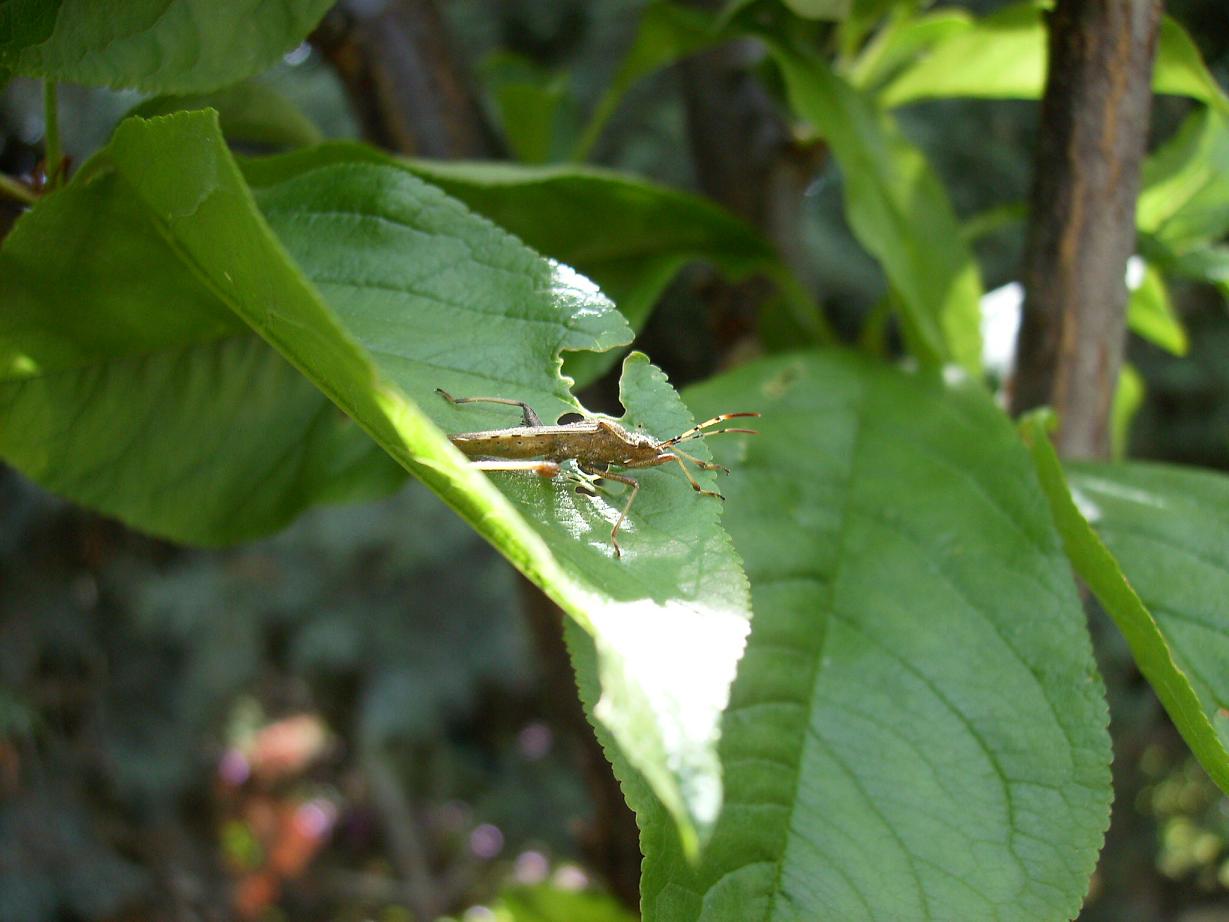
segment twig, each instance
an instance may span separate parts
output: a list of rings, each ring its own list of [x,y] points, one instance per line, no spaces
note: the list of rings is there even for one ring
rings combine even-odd
[[[1048,402],[1060,413],[1061,425],[1056,444],[1065,457],[1105,458],[1109,452],[1109,417],[1125,345],[1125,266],[1135,244],[1134,214],[1151,105],[1151,75],[1160,15],[1160,0],[1059,0],[1050,20],[1049,72],[1042,107],[1025,265],[1026,300],[1013,401],[1017,413]]]

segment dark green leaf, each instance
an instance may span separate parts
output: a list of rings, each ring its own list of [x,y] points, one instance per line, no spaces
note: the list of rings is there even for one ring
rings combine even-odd
[[[1139,466],[1074,465],[1072,494],[1039,415],[1035,414],[1022,423],[1044,489],[1072,565],[1122,631],[1137,664],[1194,754],[1219,787],[1229,793],[1229,753],[1225,749],[1226,659],[1224,596],[1216,587],[1226,584],[1226,556],[1200,539],[1211,534],[1222,545],[1229,499],[1224,477],[1168,474],[1164,469]],[[1145,588],[1149,600],[1167,610],[1169,617],[1163,631],[1135,587]],[[1113,539],[1113,551],[1126,551],[1125,573],[1097,532]],[[1184,638],[1183,657],[1170,642],[1171,636]],[[1199,681],[1198,695],[1187,673]]]
[[[14,0],[0,7],[0,65],[18,75],[97,85],[138,88],[152,92],[175,93],[203,92],[232,84],[271,66],[278,58],[302,42],[331,4],[333,0],[264,0],[258,3],[227,3],[201,4],[193,0],[125,0],[121,3],[92,0]]]
[[[851,0],[782,0],[788,8],[800,17],[811,19],[839,21],[849,17],[851,9]]]

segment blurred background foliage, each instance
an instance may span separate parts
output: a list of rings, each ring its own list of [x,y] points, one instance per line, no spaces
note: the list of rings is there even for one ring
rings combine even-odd
[[[221,919],[409,919],[450,914],[469,919],[627,919],[581,856],[597,831],[574,740],[554,722],[549,690],[520,613],[520,578],[440,503],[413,483],[383,502],[315,511],[272,540],[226,551],[189,550],[144,537],[45,494],[7,469],[0,469],[0,920]],[[1083,918],[1090,920],[1229,919],[1229,806],[1188,756],[1111,628],[1099,624],[1099,651],[1110,688],[1117,759],[1114,825]],[[565,159],[635,33],[642,0],[451,0],[441,4],[453,38],[511,155],[528,163]],[[1131,455],[1229,468],[1229,313],[1216,290],[1191,283],[1170,288],[1192,346],[1181,359],[1133,337],[1128,355],[1147,388],[1131,434]],[[948,99],[910,105],[897,116],[939,172],[962,219],[1028,197],[1036,104]],[[633,86],[590,159],[685,188],[698,187],[677,72],[669,68]],[[854,240],[842,218],[840,172],[829,163],[808,188],[803,241],[817,290],[840,331],[857,330],[886,293],[882,273]],[[294,111],[284,130],[355,138],[359,126],[329,65],[307,45],[257,80]],[[707,372],[703,303],[710,277],[698,266],[671,285],[641,339],[679,386]],[[13,175],[34,171],[43,134],[41,88],[33,81],[13,80],[0,99],[0,168]],[[79,164],[141,96],[65,86],[61,91],[63,145]],[[1221,84],[1229,82],[1229,23],[1222,0],[1172,0],[1166,11],[1187,26]],[[1012,281],[1020,264],[1023,221],[1009,219],[975,243],[987,289]],[[1154,110],[1154,143],[1169,137],[1193,104],[1164,96]],[[1003,4],[961,4],[983,14]]]

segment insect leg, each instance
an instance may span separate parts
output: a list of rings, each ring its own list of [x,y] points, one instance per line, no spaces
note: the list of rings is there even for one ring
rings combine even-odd
[[[695,478],[684,463],[682,457],[677,454],[668,452],[658,456],[657,463],[667,463],[671,461],[677,462],[684,475],[695,491],[703,495],[712,496],[724,500],[724,496],[718,492],[704,489]]]
[[[671,453],[686,459],[694,464],[699,468],[705,470],[719,470],[727,474],[731,473],[729,469],[721,465],[715,463],[702,460],[683,451],[674,446],[671,451]]]
[[[602,477],[623,483],[631,487],[630,494],[611,531],[611,542],[617,558],[622,556],[621,548],[617,540],[617,534],[631,507],[636,497],[640,487],[639,482],[630,476],[606,471],[601,474]]]
[[[483,402],[520,407],[522,409],[524,425],[528,427],[539,427],[544,425],[537,413],[525,402],[516,400],[494,397],[455,397],[441,388],[436,388],[436,393],[454,405]]]
[[[474,468],[487,472],[513,472],[534,473],[544,478],[552,478],[560,472],[560,466],[557,462],[540,460],[478,460],[471,463]]]
[[[760,417],[759,412],[737,412],[718,415],[698,424],[663,443],[663,445],[670,445],[693,438],[702,436],[705,429],[729,419],[743,417]],[[733,431],[748,431],[746,430],[729,430]]]

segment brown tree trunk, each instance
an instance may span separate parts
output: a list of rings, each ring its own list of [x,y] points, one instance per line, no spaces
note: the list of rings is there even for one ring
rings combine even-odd
[[[500,153],[498,140],[484,118],[474,92],[458,56],[452,53],[444,22],[434,0],[394,0],[388,4],[342,3],[328,16],[311,38],[331,63],[343,83],[367,140],[388,150],[405,155],[445,159],[493,157]]]
[[[1063,457],[1104,458],[1109,452],[1109,417],[1125,345],[1125,266],[1136,242],[1134,216],[1151,107],[1151,75],[1161,9],[1160,0],[1059,0],[1050,18],[1049,68],[1042,108],[1024,275],[1026,298],[1013,403],[1016,412],[1049,403],[1060,413],[1061,425],[1056,444]]]

